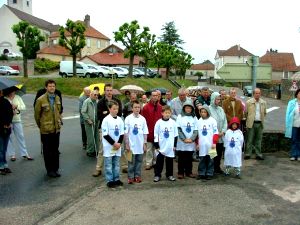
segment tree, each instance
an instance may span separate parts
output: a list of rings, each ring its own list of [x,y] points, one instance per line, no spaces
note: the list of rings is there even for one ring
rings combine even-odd
[[[187,53],[182,51],[178,51],[175,59],[174,60],[174,69],[176,69],[176,74],[178,74],[180,75],[180,79],[185,78],[185,74],[187,69],[191,67],[193,58],[190,54]]]
[[[40,31],[37,27],[29,25],[29,23],[25,21],[20,21],[19,23],[12,26],[12,31],[16,34],[17,40],[17,44],[20,48],[20,50],[23,55],[23,59],[24,77],[28,79],[28,68],[27,64],[28,60],[36,57],[36,53],[39,49],[39,46],[40,42],[45,40],[44,36],[42,36]]]
[[[133,66],[134,56],[139,55],[143,39],[143,38],[147,37],[149,31],[149,27],[143,27],[142,33],[141,31],[139,34],[140,26],[138,23],[139,22],[135,20],[130,23],[125,23],[121,26],[120,26],[118,31],[114,32],[114,38],[116,42],[120,41],[126,48],[124,55],[124,57],[128,58],[129,56],[129,77],[132,77],[132,72]]]
[[[161,30],[163,30],[163,33],[161,37],[160,36],[160,41],[169,45],[173,46],[177,48],[182,49],[181,45],[185,43],[184,42],[180,37],[180,36],[177,32],[177,28],[176,30],[175,25],[174,21],[173,21],[165,24]]]
[[[68,19],[66,23],[66,27],[61,26],[59,29],[60,36],[59,40],[59,44],[69,50],[70,54],[71,56],[72,54],[73,66],[73,76],[77,78],[76,69],[76,58],[79,53],[80,53],[82,48],[86,45],[84,33],[86,29],[83,23],[81,22],[75,22],[69,19]]]
[[[145,71],[144,77],[147,78],[147,74],[146,76],[149,60],[153,59],[155,55],[155,51],[156,35],[148,34],[147,33],[146,37],[142,38],[145,40],[141,43],[140,53],[138,54],[143,57],[144,61],[145,68],[144,73]]]

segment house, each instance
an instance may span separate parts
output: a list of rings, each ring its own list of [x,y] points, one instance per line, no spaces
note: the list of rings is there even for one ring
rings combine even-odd
[[[282,82],[281,81],[281,79],[287,79],[291,78],[293,74],[294,74],[298,71],[300,71],[300,68],[296,65],[293,53],[283,53],[275,51],[271,49],[266,52],[266,54],[261,57],[260,58],[260,63],[268,63],[272,65],[272,81]]]
[[[93,55],[89,55],[85,56],[81,59],[81,61],[89,64],[93,64],[109,66],[128,66],[129,64],[129,58],[125,58],[124,55],[124,50],[117,46],[113,44],[112,44],[107,47],[99,52]],[[143,61],[141,57],[134,56],[133,66],[136,67],[141,65]]]
[[[210,77],[214,77],[214,67],[215,67],[213,63],[212,63],[208,60],[207,60],[202,63],[198,64],[193,64],[190,68],[186,70],[186,78],[197,79],[199,78],[194,75],[199,72],[201,72],[203,75],[202,79],[208,79]]]
[[[18,24],[21,21],[27,21],[31,25],[37,27],[46,38],[50,36],[51,32],[59,30],[57,29],[60,27],[42,19],[36,17],[32,15],[32,0],[8,0],[7,5],[4,4],[0,9],[0,22],[1,20],[0,27],[1,32],[0,39],[0,54],[11,52],[20,53],[19,47],[17,45],[17,39],[15,34],[11,29],[14,24]],[[41,48],[47,46],[47,41],[39,43]]]

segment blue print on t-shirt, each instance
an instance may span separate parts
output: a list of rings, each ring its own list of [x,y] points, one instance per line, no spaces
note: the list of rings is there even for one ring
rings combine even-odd
[[[163,134],[165,138],[169,138],[169,132],[167,127],[165,127],[165,130]]]
[[[203,126],[202,135],[205,136],[208,134],[207,130],[206,125]]]
[[[119,136],[119,129],[117,125],[115,127],[114,134],[115,136]]]
[[[189,122],[187,123],[186,132],[189,133],[191,132],[191,127]]]
[[[138,134],[138,129],[137,124],[135,124],[132,132],[135,136],[136,135]]]
[[[235,142],[233,137],[232,136],[229,146],[232,148],[236,147],[235,146]]]

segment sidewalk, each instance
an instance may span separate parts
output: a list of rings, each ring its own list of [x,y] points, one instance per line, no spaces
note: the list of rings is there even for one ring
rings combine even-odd
[[[38,223],[51,225],[58,224],[81,224],[104,224],[108,225],[127,224],[218,224],[226,225],[241,224],[299,224],[300,218],[299,210],[300,206],[300,161],[290,162],[286,153],[280,152],[273,154],[267,154],[265,161],[257,161],[253,159],[245,161],[242,171],[242,179],[228,178],[221,175],[213,180],[205,182],[189,178],[172,182],[163,179],[160,183],[153,183],[153,171],[143,171],[143,182],[139,184],[127,185],[126,173],[122,175],[123,187],[112,189],[107,188],[102,177],[99,181],[99,187],[71,204],[67,205],[56,214]],[[194,162],[194,172],[196,173],[198,163]],[[174,162],[174,172],[177,171],[177,164]]]

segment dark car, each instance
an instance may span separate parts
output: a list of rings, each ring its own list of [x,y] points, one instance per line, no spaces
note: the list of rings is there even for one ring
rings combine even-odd
[[[154,71],[148,68],[147,68],[146,75],[148,78],[152,78],[156,77],[157,73]],[[143,71],[145,74],[145,70],[146,68],[144,67],[137,67],[136,69]]]
[[[246,96],[251,97],[252,95],[252,86],[244,86],[243,90],[243,94]]]

